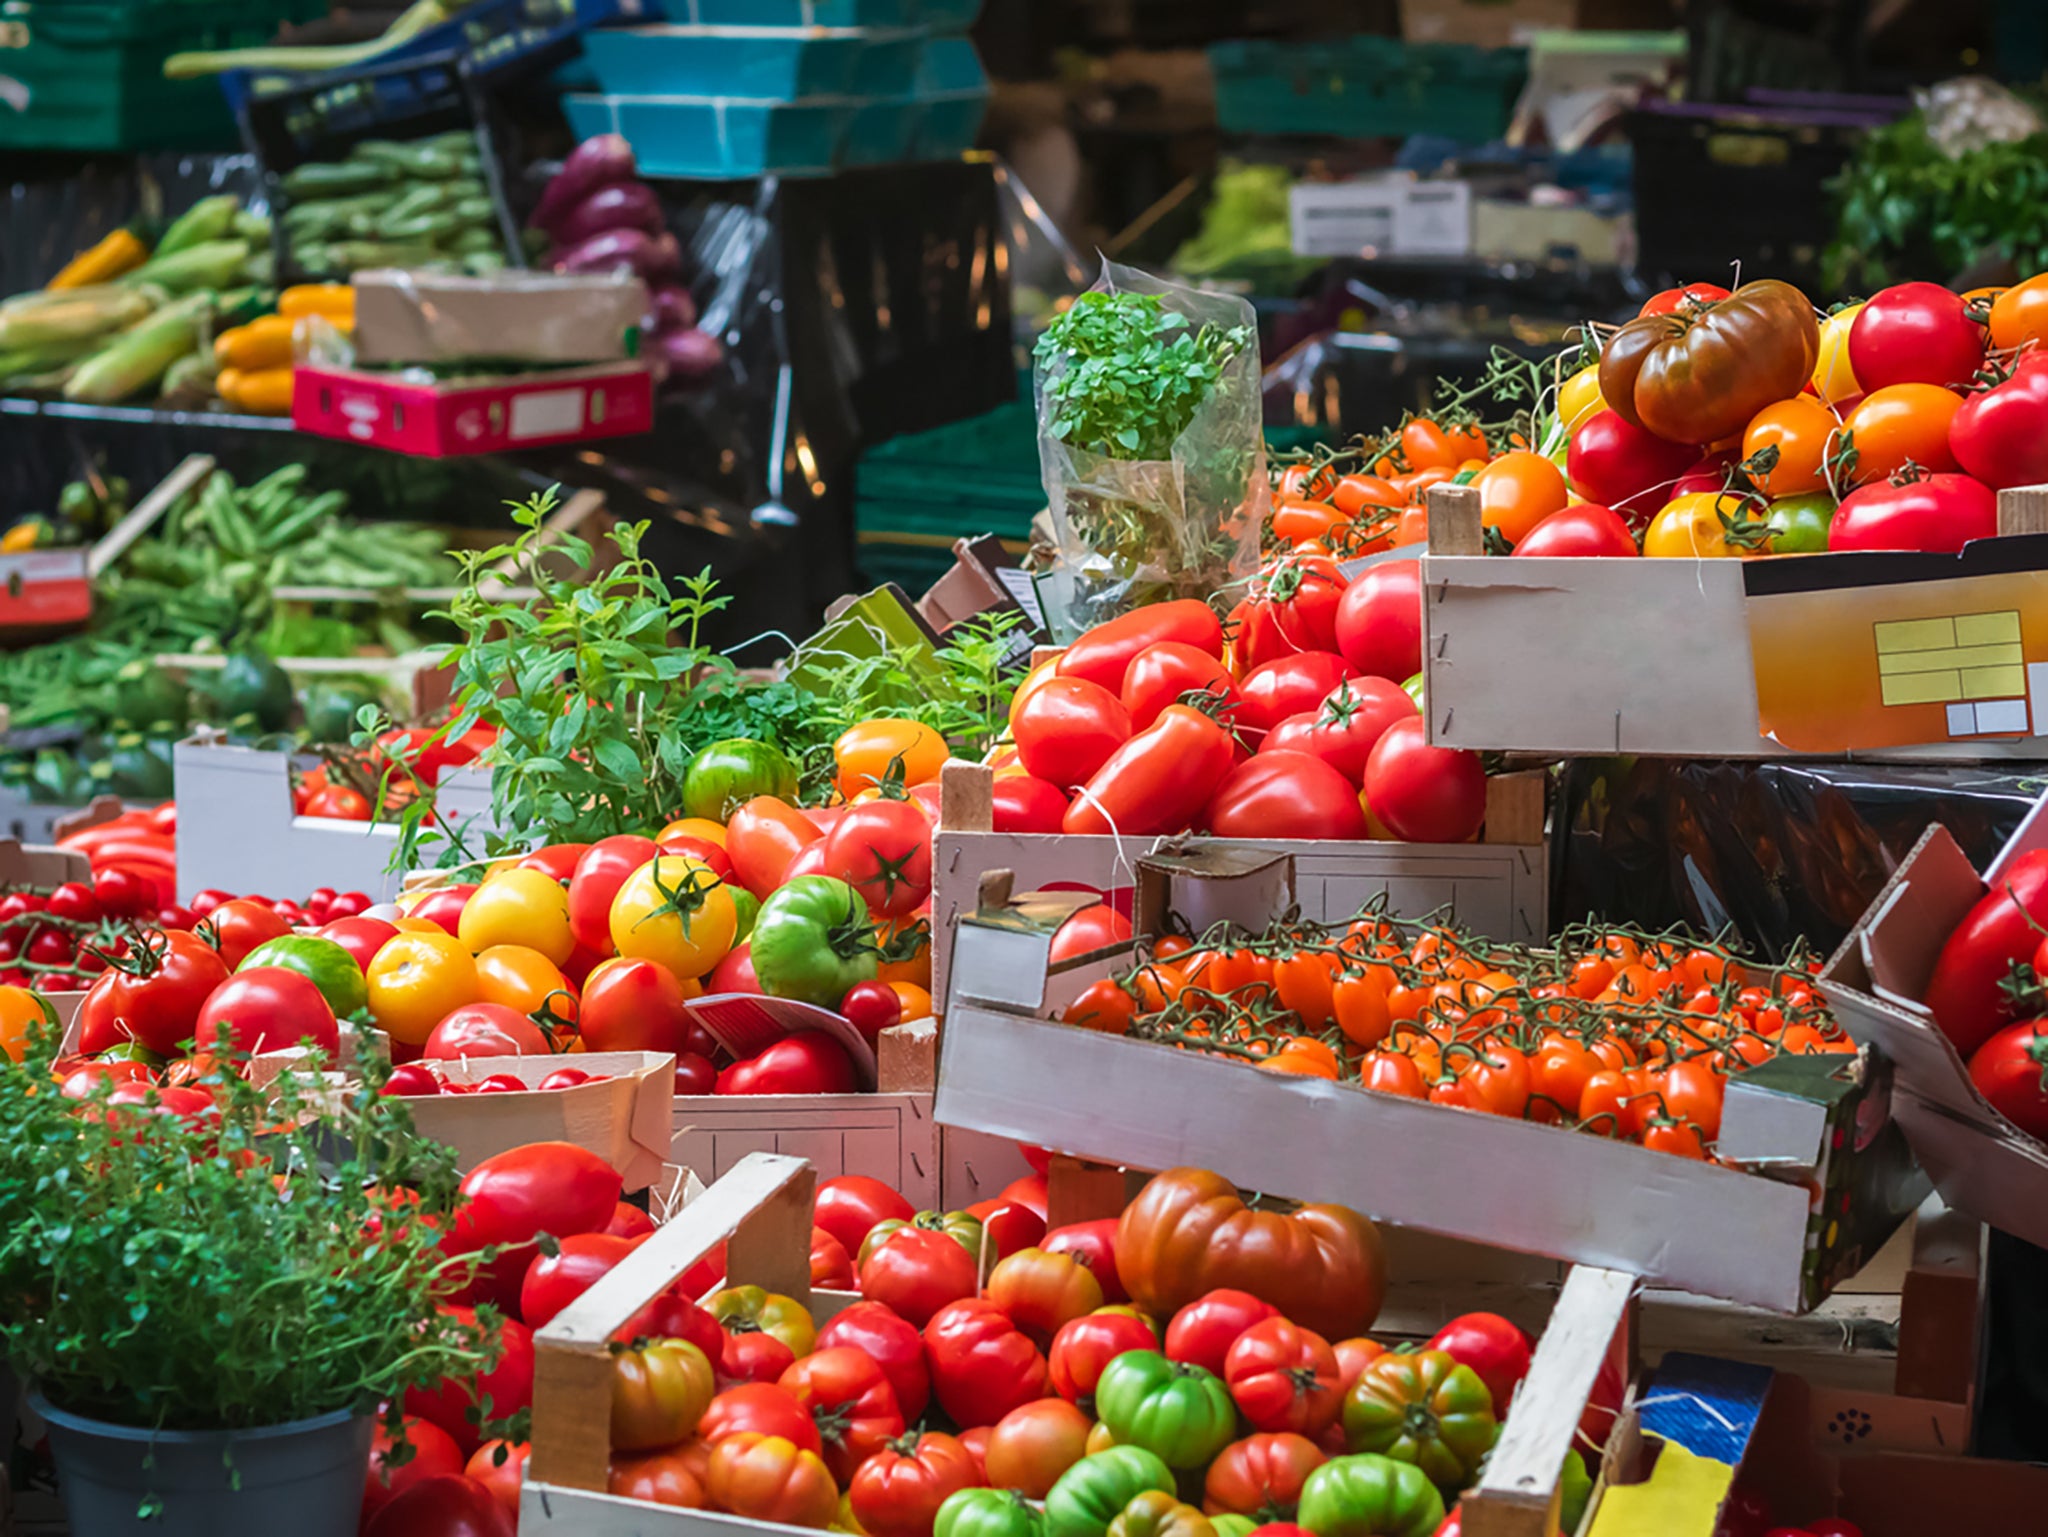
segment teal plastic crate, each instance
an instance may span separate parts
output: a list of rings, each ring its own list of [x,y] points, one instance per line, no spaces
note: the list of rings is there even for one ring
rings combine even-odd
[[[321,0],[6,0],[0,7],[0,58],[0,147],[100,152],[154,149],[226,149],[237,144],[234,117],[214,77],[166,81],[161,66],[172,53],[257,46],[271,41],[280,26],[327,10]]]
[[[1526,50],[1480,48],[1449,44],[1408,44],[1392,38],[1361,36],[1300,44],[1243,40],[1212,45],[1209,52],[1215,78],[1219,125],[1228,134],[1400,137],[1429,133],[1476,144],[1502,136],[1528,73]]]
[[[639,169],[646,175],[686,178],[726,179],[766,175],[815,176],[833,172],[854,106],[843,98],[828,98],[814,102],[764,102],[678,96],[570,95],[562,97],[563,108],[579,141],[606,133],[620,133],[631,144]]]

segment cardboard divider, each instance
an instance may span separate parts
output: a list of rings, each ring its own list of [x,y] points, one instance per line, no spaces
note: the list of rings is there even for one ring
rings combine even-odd
[[[1430,541],[1421,553],[1427,722],[1433,745],[1561,755],[1640,754],[1721,758],[1789,757],[1801,754],[1763,733],[1751,624],[1771,605],[1804,604],[1789,618],[1798,637],[1838,642],[1827,646],[1798,644],[1801,666],[1825,678],[1829,698],[1879,694],[1878,678],[1900,658],[1886,657],[1874,626],[1922,618],[1912,588],[1944,587],[1928,612],[1946,616],[2009,611],[2026,584],[1972,573],[1991,541],[1979,541],[1967,556],[1809,555],[1765,561],[1486,556],[1454,525],[1462,514],[1434,515],[1439,491],[1432,491]],[[2031,736],[1976,735],[1979,685],[1958,675],[1951,698],[1970,717],[1911,746],[1849,741],[1813,750],[1910,759],[2028,759],[2041,757],[2048,701],[2035,695],[2034,666],[2014,688],[1984,683]],[[2022,534],[2034,527],[2025,489],[2000,493],[2000,533]],[[1753,567],[1772,567],[1777,582],[1809,582],[1812,591],[1752,598],[1749,587],[1766,575]],[[2013,657],[2024,653],[2019,614],[2013,615]],[[2046,611],[2025,615],[2025,633],[2039,631]],[[1709,651],[1721,664],[1702,669],[1698,659]],[[1890,713],[1889,696],[1872,721]]]
[[[1130,946],[1052,966],[1050,938],[1081,896],[1044,892],[960,920],[934,1112],[942,1124],[1025,1141],[1105,1164],[1155,1170],[1189,1164],[1214,1169],[1244,1188],[1351,1205],[1397,1225],[1641,1275],[1652,1282],[1787,1313],[1810,1308],[1877,1249],[1926,1193],[1886,1115],[1886,1078],[1857,1059],[1779,1059],[1798,1066],[1742,1074],[1730,1085],[1721,1152],[1767,1173],[1689,1161],[1565,1127],[1472,1114],[1444,1107],[1055,1022],[1062,1007],[1092,980],[1129,964]],[[1256,927],[1279,911],[1270,878],[1285,856],[1258,862],[1211,851],[1139,863],[1138,932],[1156,932],[1167,909],[1198,904],[1210,918],[1223,914],[1235,887],[1260,897],[1244,920]],[[1729,1128],[1748,1119],[1756,1131],[1738,1144]]]
[[[1479,843],[1442,845],[1340,840],[1232,840],[1196,836],[1119,839],[1110,835],[999,834],[991,831],[993,770],[981,765],[951,761],[941,771],[941,815],[934,845],[932,915],[933,997],[947,998],[953,935],[960,916],[980,906],[980,879],[994,870],[1009,870],[1018,890],[1090,888],[1113,896],[1134,888],[1137,862],[1158,849],[1247,851],[1288,856],[1303,916],[1313,919],[1346,919],[1383,894],[1397,916],[1418,918],[1440,909],[1453,909],[1466,926],[1490,938],[1536,944],[1549,937],[1549,870],[1544,824],[1546,775],[1538,771],[1495,776],[1488,780],[1487,822]]]
[[[2048,1146],[2011,1124],[1972,1083],[1965,1060],[1921,1001],[1947,939],[2013,860],[2048,845],[2048,798],[2031,811],[1988,871],[1979,874],[1944,826],[1930,826],[1820,973],[1820,985],[1842,1027],[1896,1064],[1897,1090],[1893,1109],[1920,1161],[1948,1203],[2033,1244],[2048,1244]]]

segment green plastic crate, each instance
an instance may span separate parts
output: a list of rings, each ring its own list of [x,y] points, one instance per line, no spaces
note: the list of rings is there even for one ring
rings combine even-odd
[[[1218,119],[1223,132],[1234,134],[1387,137],[1434,134],[1476,144],[1502,136],[1528,72],[1526,50],[1446,44],[1408,44],[1397,39],[1366,35],[1304,43],[1241,41],[1215,44],[1208,50],[1215,78]]]
[[[952,563],[951,544],[954,539],[991,533],[1010,541],[1028,541],[1032,517],[1046,505],[1038,468],[1035,416],[1029,402],[1015,402],[975,418],[881,443],[863,454],[856,475],[855,529],[862,546],[863,569],[873,572],[884,548],[916,574],[936,579]]]
[[[235,126],[218,81],[211,77],[174,81],[163,79],[162,62],[176,52],[257,46],[270,42],[280,25],[326,8],[308,0],[5,0],[0,5],[0,146],[53,150],[228,149],[237,144]]]

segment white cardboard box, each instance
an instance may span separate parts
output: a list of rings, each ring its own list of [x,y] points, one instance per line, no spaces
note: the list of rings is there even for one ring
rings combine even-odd
[[[1420,182],[1400,175],[1332,183],[1300,182],[1289,189],[1290,241],[1295,254],[1305,256],[1355,256],[1365,252],[1402,257],[1458,257],[1470,254],[1473,243],[1472,195],[1468,184],[1456,180]]]

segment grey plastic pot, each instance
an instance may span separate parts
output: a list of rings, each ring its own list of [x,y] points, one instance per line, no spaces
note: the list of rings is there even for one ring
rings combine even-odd
[[[374,1426],[372,1416],[347,1410],[275,1427],[232,1431],[160,1431],[103,1422],[66,1413],[31,1392],[29,1404],[46,1421],[59,1488],[71,1532],[96,1537],[232,1537],[288,1531],[295,1537],[355,1537]],[[161,1515],[146,1521],[137,1515],[146,1495],[161,1503]]]

